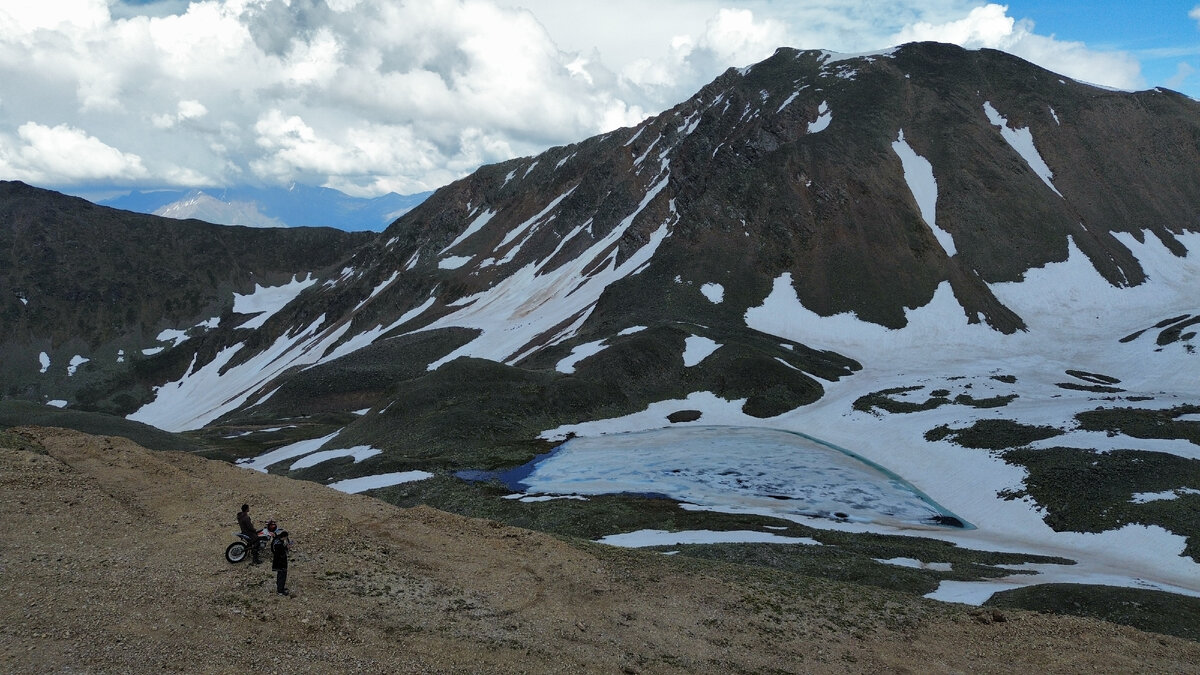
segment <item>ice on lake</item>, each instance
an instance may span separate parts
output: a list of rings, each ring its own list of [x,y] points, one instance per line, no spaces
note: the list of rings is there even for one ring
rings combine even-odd
[[[843,449],[803,434],[779,430],[742,427],[690,426],[571,439],[545,458],[538,459],[518,474],[510,474],[510,486],[530,494],[589,495],[624,493],[657,494],[707,510],[768,515],[795,520],[814,516],[884,524],[971,527],[892,472]]]

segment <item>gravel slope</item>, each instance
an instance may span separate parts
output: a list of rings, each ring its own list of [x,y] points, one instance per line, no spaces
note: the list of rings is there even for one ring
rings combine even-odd
[[[150,452],[124,439],[42,428],[23,428],[19,447],[0,450],[0,576],[0,672],[223,672],[252,661],[268,672],[595,672],[600,673],[743,672],[1200,672],[1200,644],[1091,620],[947,605],[849,585],[575,542],[419,507],[406,511],[361,495],[346,495],[318,485],[266,475],[181,453]],[[289,580],[295,596],[277,597],[270,566],[228,565],[221,555],[235,528],[234,512],[248,501],[257,523],[273,516],[296,538]]]

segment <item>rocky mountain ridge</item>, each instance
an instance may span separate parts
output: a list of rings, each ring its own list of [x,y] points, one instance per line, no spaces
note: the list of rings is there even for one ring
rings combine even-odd
[[[604,339],[610,351],[657,336],[677,344],[698,325],[754,342],[743,316],[770,293],[774,280],[787,273],[802,305],[821,316],[849,311],[862,320],[900,329],[909,310],[927,305],[941,284],[948,284],[966,319],[1008,334],[1026,328],[1026,321],[993,294],[995,284],[1020,281],[1029,270],[1065,260],[1073,245],[1113,287],[1137,286],[1146,273],[1119,236],[1154,237],[1178,257],[1187,253],[1178,236],[1194,228],[1185,206],[1200,199],[1188,167],[1196,167],[1197,103],[1163,90],[1128,95],[1073,83],[1000,52],[919,43],[884,55],[844,58],[820,52],[785,51],[743,72],[731,71],[679,106],[632,129],[622,130],[530,158],[490,166],[441,190],[292,304],[291,320],[264,327],[230,362],[235,364],[296,330],[312,333],[299,353],[320,360],[402,333],[473,330],[474,338],[455,337],[429,369],[463,355],[536,370],[552,367],[578,345]],[[819,380],[853,372],[855,360],[804,349],[803,343],[761,352],[752,347],[740,357],[755,361],[756,388],[783,391],[781,401],[762,410],[766,417],[819,397]],[[698,291],[705,283],[721,290],[721,302],[712,302]],[[917,165],[933,167],[925,178],[909,174],[905,156]],[[932,185],[934,209],[916,195]],[[648,333],[622,336],[617,333],[642,324]],[[720,394],[744,390],[728,382]]]
[[[372,235],[313,228],[272,231],[240,227],[219,227],[197,221],[177,221],[110,209],[17,182],[0,182],[0,253],[6,261],[0,270],[0,372],[5,372],[3,396],[37,400],[77,398],[81,389],[113,376],[126,379],[144,350],[161,351],[178,340],[160,338],[164,331],[181,338],[187,331],[204,332],[223,316],[232,321],[233,294],[250,294],[258,285],[275,286],[335,264]],[[78,358],[93,365],[69,369],[69,362]],[[101,361],[109,365],[92,374]]]

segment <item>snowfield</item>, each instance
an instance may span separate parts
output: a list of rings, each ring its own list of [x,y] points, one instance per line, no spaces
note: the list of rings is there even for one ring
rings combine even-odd
[[[900,130],[897,141],[892,143],[893,150],[900,158],[906,182],[917,205],[922,218],[931,229],[935,237],[948,256],[955,256],[956,250],[952,235],[936,225],[937,184],[930,162],[916,153],[904,138],[904,131]]]
[[[257,284],[254,292],[248,295],[234,294],[234,313],[257,314],[254,318],[239,327],[249,329],[261,327],[266,321],[302,292],[317,281],[311,274],[307,274],[304,279],[293,278],[291,282],[280,286],[266,287]]]

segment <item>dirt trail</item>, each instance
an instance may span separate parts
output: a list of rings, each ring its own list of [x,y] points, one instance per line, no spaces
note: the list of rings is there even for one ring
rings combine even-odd
[[[151,671],[226,672],[252,661],[269,672],[792,672],[1079,672],[1200,672],[1200,645],[1095,621],[1012,612],[992,614],[859,587],[579,543],[423,508],[403,510],[363,496],[342,494],[321,486],[262,474],[181,453],[150,452],[122,439],[30,427],[20,433],[50,454],[0,449],[0,598],[0,672],[147,672]],[[270,566],[228,565],[220,554],[232,537],[235,510],[246,501],[259,524],[272,516],[291,530],[296,540],[289,580],[295,596],[276,596]]]

